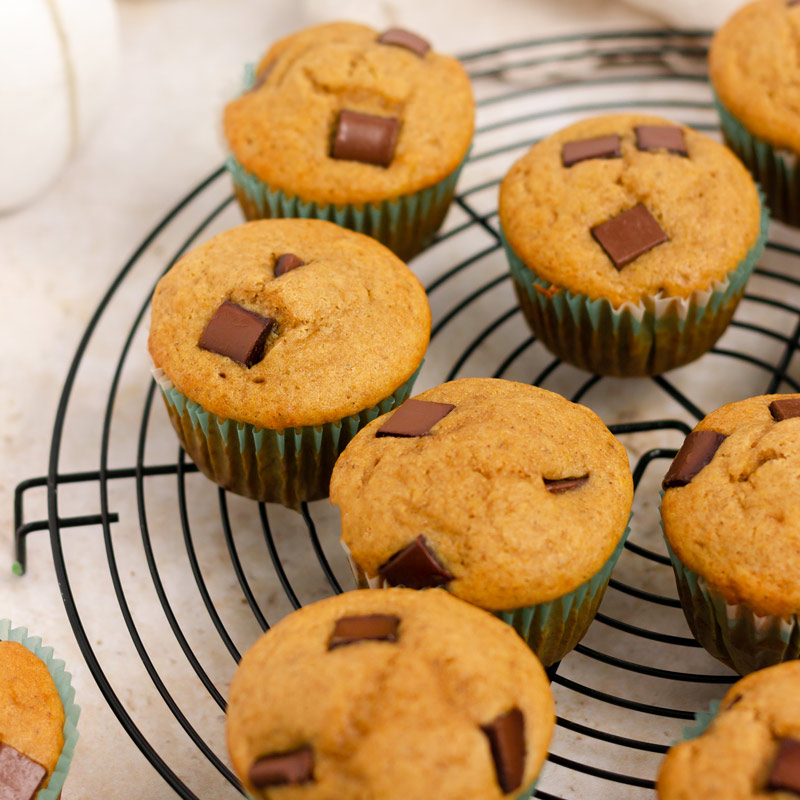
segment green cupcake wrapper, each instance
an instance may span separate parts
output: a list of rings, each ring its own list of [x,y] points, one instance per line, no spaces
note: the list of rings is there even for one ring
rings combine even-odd
[[[800,165],[798,161],[800,155],[779,149],[749,132],[745,127],[721,102],[715,93],[714,99],[726,144],[730,147],[760,184],[766,196],[766,201],[774,218],[794,226],[800,226]]]
[[[213,481],[228,490],[259,501],[276,502],[297,510],[302,502],[328,497],[330,479],[335,461],[356,433],[369,422],[405,401],[409,397],[423,361],[408,380],[376,405],[348,417],[317,426],[290,427],[279,431],[222,418],[208,411],[175,388],[161,370],[155,369],[154,375],[163,396],[170,419],[184,449],[203,473]]]
[[[79,736],[77,725],[81,709],[75,703],[75,691],[71,683],[71,674],[65,670],[65,665],[62,660],[54,658],[53,648],[43,645],[40,637],[29,636],[27,628],[21,627],[13,628],[10,619],[0,619],[0,641],[10,641],[20,643],[45,664],[52,678],[59,695],[64,710],[65,718],[63,729],[64,745],[54,770],[45,789],[38,793],[37,800],[58,800],[69,770]]]
[[[703,711],[695,712],[695,722],[682,728],[682,739],[678,741],[687,741],[698,737],[704,734],[718,713],[721,705],[721,700],[712,700],[707,711]]]
[[[514,252],[501,229],[501,235],[516,293],[523,313],[537,338],[560,359],[597,374],[624,377],[657,375],[698,358],[711,348],[727,327],[744,292],[745,286],[766,244],[769,222],[769,214],[760,192],[761,206],[760,233],[745,257],[726,277],[705,291],[697,292],[687,301],[649,297],[638,304],[626,303],[617,310],[607,298],[592,299],[587,294],[575,294],[559,286],[552,295],[546,293],[553,285],[532,271]]]

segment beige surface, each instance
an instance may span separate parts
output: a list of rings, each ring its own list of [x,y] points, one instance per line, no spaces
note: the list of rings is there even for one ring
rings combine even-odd
[[[227,231],[189,253],[160,281],[154,295],[149,348],[154,362],[184,394],[218,416],[274,429],[331,422],[370,407],[389,395],[410,377],[423,358],[430,332],[430,313],[425,293],[417,278],[395,255],[374,240],[326,222],[311,220],[271,220],[252,222]],[[199,348],[197,344],[209,319],[225,299],[263,316],[277,319],[277,336],[268,342],[264,359],[249,369],[229,358]],[[274,279],[273,269],[276,258],[286,252],[298,255],[307,264]]]
[[[760,208],[755,185],[743,166],[727,148],[699,133],[683,126],[689,158],[665,152],[639,152],[633,130],[636,125],[669,125],[676,124],[658,117],[628,114],[604,116],[578,122],[539,142],[510,169],[501,186],[499,209],[502,226],[512,248],[529,268],[550,283],[595,298],[606,297],[617,307],[626,301],[639,302],[643,297],[657,295],[687,297],[735,269],[759,236]],[[591,229],[642,202],[670,238],[619,270],[591,235]],[[621,135],[622,158],[586,160],[565,169],[561,154],[563,143],[613,134]]]
[[[703,736],[672,747],[663,763],[658,778],[658,797],[662,800],[696,800],[700,798],[732,800],[754,800],[758,799],[789,800],[797,795],[789,792],[765,791],[765,784],[777,750],[777,740],[785,737],[800,738],[800,662],[793,661],[752,673],[732,686],[722,701],[721,711]]]
[[[313,604],[288,617],[258,641],[244,657],[232,683],[228,711],[228,743],[233,765],[251,792],[246,777],[251,763],[260,756],[311,744],[315,754],[314,783],[261,794],[308,800],[403,800],[434,797],[440,800],[494,800],[519,794],[504,795],[498,785],[488,740],[479,727],[516,707],[524,714],[527,757],[522,788],[531,782],[543,763],[554,724],[553,700],[543,668],[518,635],[501,621],[438,590],[393,590],[351,592]],[[335,621],[342,617],[376,613],[397,615],[400,619],[397,643],[362,642],[327,651]]]
[[[422,533],[444,566],[455,576],[447,588],[460,598],[492,610],[510,609],[551,600],[579,587],[604,565],[624,532],[632,503],[632,481],[625,450],[593,412],[552,392],[509,381],[480,378],[450,382],[418,395],[418,399],[455,404],[456,408],[434,427],[432,434],[417,438],[375,437],[387,414],[365,427],[348,446],[334,468],[330,500],[341,508],[342,538],[357,563],[371,576],[393,555]],[[548,493],[542,480],[588,475],[590,480],[581,487],[561,494]]]
[[[0,742],[11,746],[47,769],[49,778],[55,768],[63,747],[64,710],[55,685],[45,664],[19,642],[0,642]]]
[[[726,405],[705,417],[695,429],[717,431],[728,435],[711,462],[687,486],[669,489],[664,495],[662,509],[665,533],[675,553],[685,565],[701,575],[731,603],[744,602],[758,614],[791,615],[800,611],[800,522],[800,417],[775,422],[767,407],[777,397],[800,397],[796,395],[769,395],[751,398]]]
[[[800,6],[788,7],[786,0],[758,0],[743,7],[727,21],[714,37],[709,56],[709,66],[712,83],[723,105],[756,136],[778,146],[800,153],[800,61],[797,56],[800,45]]]
[[[263,59],[258,71],[273,65],[263,86],[231,102],[225,110],[225,134],[233,155],[249,171],[268,184],[309,201],[343,203],[378,201],[417,191],[440,181],[456,168],[468,150],[474,128],[474,104],[467,74],[455,59],[430,51],[422,58],[405,48],[380,44],[376,40],[379,33],[371,28],[351,23],[333,23],[302,31],[276,43]],[[345,109],[402,120],[393,162],[386,168],[328,156],[338,112]]]

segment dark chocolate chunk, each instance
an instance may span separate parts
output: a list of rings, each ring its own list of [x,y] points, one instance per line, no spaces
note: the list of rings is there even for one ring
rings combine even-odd
[[[378,573],[386,582],[393,586],[403,586],[414,589],[419,589],[444,585],[455,577],[447,569],[442,566],[428,546],[424,536],[420,535],[409,545],[395,554],[379,568]]]
[[[710,463],[718,449],[727,436],[721,433],[705,430],[691,432],[686,438],[682,446],[676,455],[662,483],[663,489],[685,486],[706,466]]]
[[[305,747],[289,752],[262,756],[252,764],[249,773],[249,780],[255,788],[260,789],[268,786],[301,784],[313,781],[314,756],[310,747]]]
[[[620,269],[654,247],[669,240],[666,234],[644,205],[640,203],[608,221],[591,228],[591,233],[611,259],[617,269]]]
[[[569,167],[584,160],[595,159],[612,159],[621,157],[620,140],[619,134],[567,142],[562,147],[562,162],[564,167]]]
[[[274,269],[274,276],[278,277],[298,267],[306,265],[304,261],[294,254],[290,253],[286,253],[279,256],[276,261]]]
[[[800,796],[800,740],[789,738],[780,739],[777,755],[770,771],[766,788],[771,791],[785,791],[794,793]]]
[[[524,715],[517,707],[497,717],[487,725],[480,727],[489,740],[498,782],[503,792],[507,794],[519,788],[523,782],[526,753]]]
[[[800,1],[800,0],[787,0],[787,6],[790,7],[797,5]]]
[[[13,747],[7,744],[0,743],[0,799],[5,800],[33,800],[47,775],[47,769]]]
[[[586,483],[589,478],[588,474],[579,477],[558,479],[544,479],[545,488],[550,492],[556,494],[563,493],[573,489],[578,488]]]
[[[343,109],[339,115],[333,142],[332,157],[336,159],[352,160],[387,167],[392,161],[400,127],[399,119],[377,116]]]
[[[395,615],[378,614],[346,617],[338,619],[328,646],[328,650],[362,641],[383,641],[392,643],[397,641],[397,631],[400,620]]]
[[[430,43],[412,32],[398,28],[392,28],[383,33],[378,39],[378,43],[398,46],[410,50],[419,56],[423,58],[430,49]]]
[[[263,359],[265,342],[276,323],[272,317],[262,317],[230,301],[224,301],[217,309],[205,328],[199,342],[200,348],[228,357],[249,368]]]
[[[678,155],[689,156],[685,141],[684,133],[682,129],[676,126],[650,126],[644,125],[635,127],[636,136],[638,149],[644,151],[655,151],[663,149]]]
[[[800,398],[785,398],[772,401],[769,406],[770,413],[775,421],[781,421],[786,419],[800,416]]]
[[[403,403],[379,429],[376,433],[376,437],[418,437],[428,434],[433,426],[452,411],[456,407],[450,404],[410,399]]]

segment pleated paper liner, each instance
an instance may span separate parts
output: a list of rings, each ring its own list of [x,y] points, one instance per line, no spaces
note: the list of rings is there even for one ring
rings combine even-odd
[[[45,664],[53,680],[64,710],[65,720],[63,729],[64,745],[56,766],[45,788],[38,792],[36,800],[58,800],[71,765],[76,745],[79,737],[77,726],[81,708],[75,704],[75,691],[71,684],[71,674],[65,670],[64,661],[54,658],[53,648],[43,645],[40,637],[30,636],[27,629],[23,627],[13,628],[10,620],[0,618],[0,641],[18,642],[31,652]]]
[[[409,397],[422,363],[414,373],[390,395],[374,406],[342,419],[316,426],[292,427],[281,430],[274,430],[218,417],[179,391],[158,367],[152,371],[161,390],[170,419],[183,447],[201,471],[213,481],[229,491],[263,502],[276,502],[297,510],[302,502],[328,497],[331,473],[336,459],[359,430],[378,416],[386,413]]]
[[[769,215],[762,198],[759,236],[742,261],[723,279],[702,290],[695,291],[689,298],[648,296],[635,303],[627,302],[616,309],[607,298],[594,299],[553,285],[536,274],[514,253],[501,229],[501,234],[515,289],[523,313],[537,338],[560,359],[597,374],[624,377],[657,375],[696,359],[709,350],[726,329],[744,292],[745,286],[765,247],[769,224]]]

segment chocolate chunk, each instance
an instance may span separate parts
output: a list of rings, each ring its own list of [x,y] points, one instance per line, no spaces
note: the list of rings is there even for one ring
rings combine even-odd
[[[579,477],[559,479],[544,479],[545,488],[550,492],[556,494],[560,494],[579,487],[585,484],[588,480],[589,476],[587,474]]]
[[[789,738],[783,738],[779,743],[777,755],[770,771],[766,788],[771,791],[783,791],[792,792],[800,796],[800,740]]]
[[[276,261],[274,269],[274,276],[278,277],[298,267],[306,265],[304,261],[294,254],[290,253],[286,253],[279,256]]]
[[[13,747],[7,744],[0,743],[0,799],[5,800],[33,800],[47,775],[47,769]]]
[[[710,463],[718,449],[727,436],[721,433],[705,430],[699,430],[689,433],[674,459],[662,483],[663,489],[685,486],[706,466]]]
[[[252,764],[249,773],[249,780],[255,788],[260,789],[268,786],[301,784],[313,781],[314,756],[310,747],[304,747],[290,752],[263,756]]]
[[[654,247],[669,240],[666,234],[644,205],[640,203],[608,221],[591,228],[591,233],[611,259],[617,269],[620,269]]]
[[[383,33],[377,41],[382,44],[393,45],[405,48],[413,52],[423,58],[430,49],[430,43],[412,32],[398,28],[392,28]]]
[[[409,545],[395,554],[379,568],[378,575],[392,586],[403,586],[414,589],[419,589],[444,585],[455,577],[439,563],[434,554],[428,546],[424,536],[420,535]]]
[[[486,725],[480,727],[489,740],[498,782],[504,793],[507,794],[521,787],[524,775],[526,752],[524,716],[517,707],[498,717]]]
[[[678,155],[688,156],[684,133],[682,129],[676,126],[636,126],[635,129],[638,149],[644,151],[655,151],[663,149]]]
[[[344,617],[337,620],[333,634],[329,642],[328,649],[331,650],[335,648],[366,640],[375,641],[396,642],[399,618],[393,615],[374,614],[361,616]]]
[[[800,398],[785,398],[773,401],[769,405],[769,409],[772,416],[775,421],[781,421],[786,419],[800,416]]]
[[[387,167],[392,161],[400,127],[399,119],[371,115],[343,109],[339,115],[332,150],[332,158],[351,160]]]
[[[800,1],[800,0],[788,0],[787,2],[787,6],[790,7],[797,5]]]
[[[564,167],[569,167],[584,160],[595,159],[612,159],[621,157],[620,140],[620,135],[607,136],[573,141],[564,143],[562,150],[562,162]]]
[[[262,317],[230,301],[224,301],[217,309],[205,328],[199,342],[200,348],[228,357],[249,368],[263,359],[265,342],[276,323],[271,317]]]
[[[376,433],[376,437],[418,437],[428,434],[433,426],[452,411],[456,407],[450,404],[410,399],[403,403],[379,429]]]

